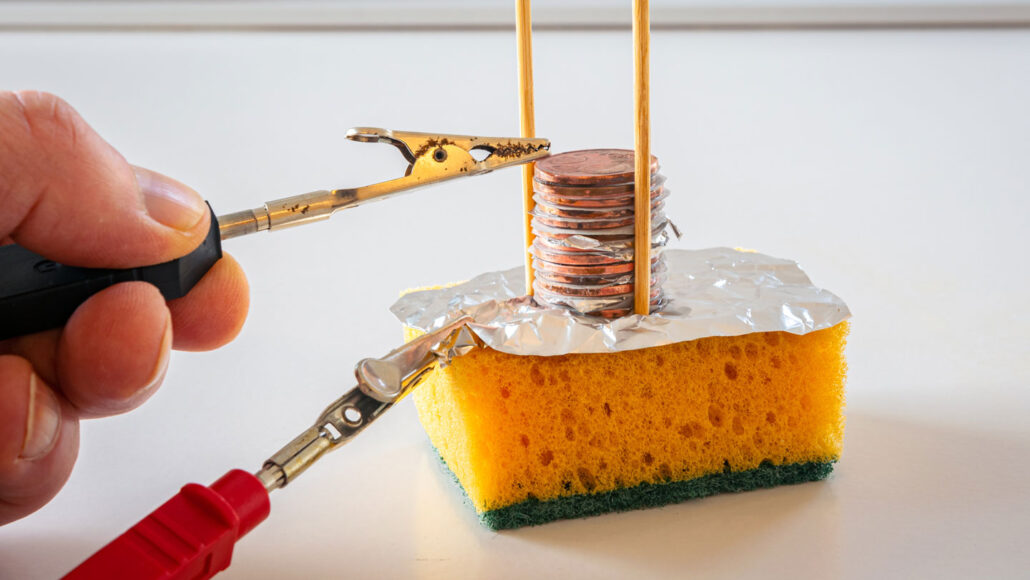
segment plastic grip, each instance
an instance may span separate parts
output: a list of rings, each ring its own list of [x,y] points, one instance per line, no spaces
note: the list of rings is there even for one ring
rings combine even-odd
[[[268,493],[256,477],[242,470],[232,470],[209,487],[188,483],[178,494],[70,572],[65,578],[73,580],[89,580],[123,578],[146,580],[169,579],[198,579],[209,578],[230,565],[234,544],[267,517],[270,509]]]
[[[186,256],[160,264],[128,269],[99,269],[72,267],[56,263],[17,245],[0,246],[0,340],[7,339],[63,326],[79,305],[98,292],[117,283],[129,281],[142,281],[154,284],[167,301],[184,296],[222,256],[220,229],[217,217],[211,211],[211,224],[207,236],[200,246]]]

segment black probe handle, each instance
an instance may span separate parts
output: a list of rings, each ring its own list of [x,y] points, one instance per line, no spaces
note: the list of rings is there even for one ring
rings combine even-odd
[[[17,245],[0,246],[0,340],[7,339],[63,326],[79,305],[98,292],[117,283],[129,281],[144,281],[155,285],[167,301],[184,296],[222,256],[220,231],[216,216],[212,210],[210,228],[206,238],[200,246],[186,256],[160,264],[128,269],[98,269],[71,267],[56,263]]]

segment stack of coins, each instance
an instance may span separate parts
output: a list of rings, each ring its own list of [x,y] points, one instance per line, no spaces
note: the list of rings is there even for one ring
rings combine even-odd
[[[615,318],[633,313],[634,281],[634,155],[633,150],[597,149],[556,154],[537,162],[535,166],[534,189],[535,208],[532,212],[532,227],[535,239],[531,247],[535,277],[534,292],[537,301],[543,304],[567,307],[581,314]],[[661,251],[667,241],[664,201],[668,194],[655,157],[651,157],[651,196],[652,244],[650,309],[652,313],[664,306],[661,285],[665,277],[665,265]]]

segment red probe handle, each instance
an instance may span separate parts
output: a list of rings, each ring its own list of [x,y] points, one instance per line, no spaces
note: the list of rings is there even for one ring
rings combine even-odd
[[[209,487],[189,483],[175,496],[69,573],[65,578],[73,580],[89,580],[119,578],[151,580],[164,579],[196,579],[209,578],[229,566],[234,544],[268,516],[270,509],[268,492],[256,477],[242,470],[232,470]]]

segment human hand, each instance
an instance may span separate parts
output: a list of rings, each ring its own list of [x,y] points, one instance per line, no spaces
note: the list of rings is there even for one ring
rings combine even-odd
[[[40,508],[58,492],[70,474],[78,452],[78,419],[113,415],[134,409],[152,395],[164,378],[171,350],[210,350],[231,341],[241,328],[249,305],[248,287],[240,266],[226,254],[186,296],[167,303],[155,287],[143,282],[121,283],[103,290],[81,304],[63,328],[0,342],[0,525],[15,520]],[[1,91],[0,96],[0,243],[17,243],[56,262],[83,267],[124,268],[154,264],[181,257],[200,245],[209,230],[211,217],[201,197],[188,187],[154,172],[130,165],[65,102],[48,93]]]

